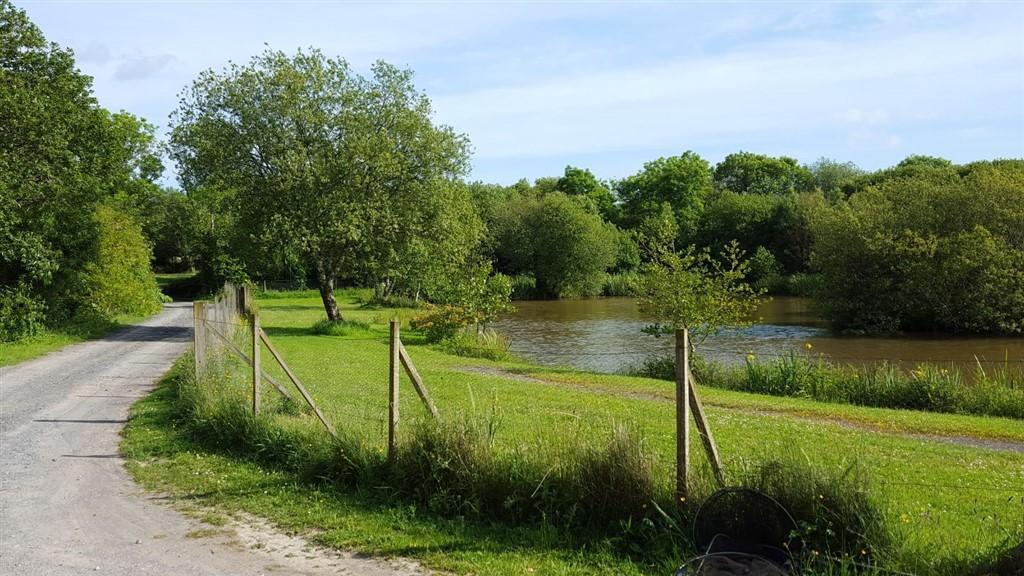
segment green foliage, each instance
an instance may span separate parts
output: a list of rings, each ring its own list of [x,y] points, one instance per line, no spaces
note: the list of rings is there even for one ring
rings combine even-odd
[[[599,181],[590,170],[567,166],[563,177],[559,178],[555,186],[556,190],[570,196],[578,196],[588,198],[605,221],[614,222],[619,218],[618,208],[615,204],[615,199],[608,187]]]
[[[660,260],[645,265],[639,287],[639,304],[641,311],[656,321],[649,331],[670,334],[676,330],[687,329],[701,335],[710,334],[727,325],[740,325],[746,323],[758,304],[760,292],[756,291],[745,282],[749,267],[737,245],[733,242],[724,251],[722,258],[713,258],[708,250],[696,251],[691,248],[681,254],[663,254]]]
[[[864,368],[842,365],[807,355],[790,354],[777,359],[762,360],[751,354],[742,367],[731,367],[708,361],[698,355],[693,361],[693,370],[699,382],[709,386],[754,393],[812,399],[817,401],[877,407],[1024,419],[1024,375],[999,366],[986,370],[979,366],[972,381],[967,381],[959,369],[924,363],[909,371],[885,363]],[[674,380],[675,363],[671,357],[653,357],[632,370],[633,374],[666,380]]]
[[[510,349],[511,343],[509,339],[501,333],[491,329],[476,330],[465,328],[440,341],[439,348],[446,353],[458,356],[487,359],[497,361],[511,359]]]
[[[778,285],[782,270],[780,265],[773,254],[762,246],[758,246],[750,260],[750,268],[749,275],[751,283],[758,288],[767,291],[771,288]]]
[[[333,283],[340,274],[355,282],[376,287],[383,297],[400,290],[415,292],[435,283],[462,264],[479,239],[481,228],[466,188],[455,181],[468,168],[468,140],[447,127],[433,125],[430,101],[412,85],[412,73],[377,61],[369,78],[356,74],[343,59],[331,59],[316,50],[289,55],[268,50],[245,65],[232,64],[224,72],[205,71],[185,93],[173,119],[171,153],[181,168],[182,181],[189,194],[205,189],[217,190],[244,237],[234,241],[233,257],[245,256],[261,269],[282,253],[315,276],[324,295],[325,310],[332,321],[341,318],[333,297]]]
[[[714,168],[714,180],[717,187],[743,194],[772,194],[779,195],[813,190],[813,176],[806,167],[800,166],[795,159],[783,156],[774,157],[742,151],[729,155]]]
[[[520,274],[510,278],[512,288],[511,295],[511,300],[527,300],[538,299],[542,297],[537,291],[536,280],[534,276],[529,274]]]
[[[826,557],[836,558],[853,557],[862,565],[876,564],[878,555],[884,555],[891,546],[892,535],[885,522],[885,515],[879,502],[870,495],[875,491],[865,468],[856,464],[848,465],[836,472],[816,468],[795,457],[782,461],[763,463],[748,471],[741,484],[772,496],[794,518],[798,527],[793,543],[799,547],[795,551],[804,561],[812,566],[818,562],[831,563]],[[750,522],[757,522],[759,518],[750,518]],[[812,567],[810,573],[817,573]]]
[[[498,243],[497,255],[507,270],[515,274],[530,274],[536,279],[536,291],[543,296],[564,297],[599,295],[605,271],[614,266],[619,251],[616,242],[618,231],[572,197],[556,192],[534,199],[525,199],[506,205],[495,224]]]
[[[45,327],[45,308],[43,304],[33,297],[25,286],[17,286],[13,287],[0,287],[0,342],[16,341],[38,335]]]
[[[822,157],[810,165],[808,169],[814,182],[814,186],[824,194],[826,198],[835,201],[848,197],[856,190],[858,181],[865,175],[864,171],[851,162],[841,163],[835,160]]]
[[[605,279],[601,292],[601,296],[614,297],[633,296],[637,295],[638,289],[640,282],[640,275],[635,272],[626,272],[617,274],[608,274]]]
[[[5,1],[0,2],[0,101],[0,228],[0,285],[14,287],[44,307],[50,324],[63,324],[83,308],[83,272],[97,252],[98,230],[93,211],[99,204],[113,200],[121,202],[136,189],[150,185],[163,168],[151,152],[151,131],[144,122],[124,113],[112,115],[98,105],[91,92],[91,78],[77,71],[71,51],[48,42],[22,11]]]
[[[712,185],[711,171],[708,162],[692,151],[688,151],[679,156],[662,158],[646,163],[641,171],[618,182],[615,189],[622,203],[623,221],[628,227],[635,228],[652,214],[661,217],[664,203],[668,204],[675,218],[679,239],[686,242],[695,231],[704,206],[704,197],[711,191]]]
[[[820,274],[821,286],[818,298],[828,317],[840,328],[876,332],[903,330],[938,330],[960,332],[1024,333],[1024,218],[1024,161],[1010,161],[978,163],[958,168],[919,159],[896,168],[897,173],[914,170],[916,177],[894,176],[853,195],[848,202],[819,212],[813,223],[815,239],[814,269]]]
[[[491,263],[478,263],[465,266],[458,276],[453,277],[431,294],[432,298],[438,305],[431,307],[426,313],[414,318],[411,324],[413,328],[424,332],[431,343],[455,337],[458,331],[465,327],[474,326],[477,332],[482,332],[486,325],[498,319],[500,315],[513,309],[510,300],[512,289],[512,281],[504,274],[492,274]]]
[[[139,227],[130,217],[109,206],[99,206],[95,215],[99,232],[96,257],[85,266],[83,278],[83,289],[89,310],[109,319],[119,314],[136,315],[153,314],[161,308],[161,299],[154,275],[149,266],[151,253]]]

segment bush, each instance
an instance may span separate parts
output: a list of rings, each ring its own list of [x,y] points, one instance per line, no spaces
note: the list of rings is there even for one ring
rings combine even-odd
[[[603,287],[601,291],[601,296],[615,297],[632,296],[636,295],[640,280],[638,274],[634,272],[625,272],[616,274],[610,274],[606,276]]]
[[[517,275],[510,278],[512,287],[511,296],[512,300],[531,300],[541,298],[537,290],[535,277],[531,275]]]
[[[798,531],[794,540],[796,553],[812,562],[814,558],[854,556],[864,564],[870,564],[875,555],[890,548],[891,536],[888,532],[882,507],[868,495],[872,493],[865,469],[854,464],[835,472],[813,467],[798,459],[781,462],[770,462],[758,465],[746,473],[740,484],[769,495],[781,504],[797,523]]]
[[[918,159],[889,174],[880,175],[874,185],[854,194],[849,201],[819,212],[814,220],[815,252],[811,263],[822,279],[816,296],[828,317],[838,328],[868,332],[925,331],[1024,334],[1024,237],[1019,233],[1024,227],[1024,161],[983,162],[961,167],[945,166]],[[913,177],[903,174],[913,168]]]
[[[45,328],[46,310],[44,304],[31,296],[28,289],[22,285],[14,287],[0,287],[0,342],[9,342],[28,338],[38,334]]]
[[[488,359],[497,361],[510,359],[511,355],[509,351],[511,343],[507,337],[500,333],[491,329],[485,329],[480,331],[470,328],[461,330],[454,335],[441,341],[439,347],[448,354],[459,356]]]
[[[141,315],[154,313],[161,309],[161,300],[155,277],[150,268],[150,250],[138,225],[128,216],[108,206],[99,206],[95,214],[99,233],[97,241],[96,257],[85,266],[84,282],[85,290],[85,301],[89,309],[100,316],[110,318],[120,314]]]
[[[430,307],[428,312],[414,318],[410,322],[410,327],[424,334],[428,342],[438,342],[455,337],[461,329],[473,321],[472,315],[467,309],[460,306],[448,305]]]

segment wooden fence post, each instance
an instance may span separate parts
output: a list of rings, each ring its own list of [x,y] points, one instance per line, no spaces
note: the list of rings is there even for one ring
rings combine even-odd
[[[387,455],[389,462],[394,462],[396,443],[396,429],[399,418],[399,397],[400,343],[400,320],[392,319],[390,323],[390,352],[389,375],[389,417]]]
[[[194,302],[193,307],[194,331],[193,333],[194,347],[195,375],[198,382],[202,371],[205,366],[206,328],[206,312],[205,303],[201,302]]]
[[[252,405],[254,415],[258,415],[260,408],[261,360],[260,362],[260,327],[258,314],[253,312],[251,316],[252,320]]]
[[[675,330],[676,388],[676,493],[677,505],[683,506],[688,495],[689,430],[690,413],[688,368],[689,364],[689,347],[688,330],[684,328]]]

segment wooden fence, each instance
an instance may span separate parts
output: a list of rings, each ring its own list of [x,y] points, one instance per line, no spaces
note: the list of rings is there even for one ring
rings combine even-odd
[[[211,302],[194,302],[194,339],[195,373],[198,381],[207,369],[213,355],[230,356],[245,363],[251,370],[249,381],[251,385],[251,407],[254,415],[259,415],[261,410],[261,383],[266,382],[287,400],[294,401],[292,394],[287,387],[265,371],[263,361],[263,347],[270,354],[270,358],[279,366],[299,395],[331,435],[337,438],[337,431],[317,406],[311,395],[261,326],[258,312],[253,305],[252,293],[249,287],[226,284]],[[388,431],[387,452],[389,460],[394,459],[399,418],[399,399],[400,367],[404,368],[416,392],[434,419],[439,419],[440,415],[428,392],[426,387],[400,337],[400,322],[393,319],[390,323],[389,353],[390,361],[388,383]]]

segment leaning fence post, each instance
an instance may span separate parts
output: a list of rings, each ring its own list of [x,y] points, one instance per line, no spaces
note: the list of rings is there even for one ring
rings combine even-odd
[[[395,456],[396,436],[396,429],[399,418],[399,399],[400,339],[400,320],[392,319],[390,323],[390,348],[389,377],[389,420],[387,454],[389,462],[393,461]]]
[[[252,320],[252,398],[253,415],[258,415],[260,408],[260,392],[261,374],[260,351],[260,327],[258,314],[253,312],[251,316]]]
[[[685,501],[688,494],[689,432],[690,407],[689,402],[689,380],[687,376],[689,364],[689,351],[688,330],[684,328],[675,330],[676,390],[676,492],[677,504],[681,506]]]
[[[194,327],[193,332],[195,372],[197,382],[205,365],[206,328],[205,324],[206,314],[205,302],[194,302],[193,307],[193,313]]]

